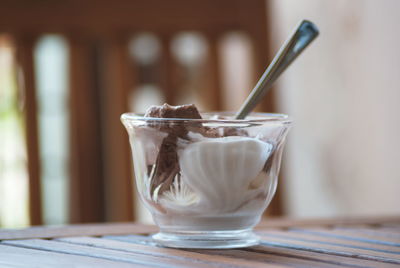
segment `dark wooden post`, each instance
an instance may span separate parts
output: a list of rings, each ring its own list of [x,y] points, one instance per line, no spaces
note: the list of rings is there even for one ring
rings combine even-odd
[[[40,164],[39,155],[37,115],[36,90],[33,52],[36,38],[32,36],[25,36],[21,35],[16,37],[17,57],[17,61],[21,71],[21,75],[19,81],[19,86],[22,87],[25,96],[24,103],[24,109],[26,128],[25,137],[26,135],[28,162],[29,186],[29,205],[30,225],[38,225],[42,224],[41,184],[40,177]]]
[[[132,169],[130,153],[130,147],[127,134],[120,120],[121,113],[128,112],[128,95],[129,91],[133,85],[134,73],[131,68],[131,59],[128,54],[128,39],[111,36],[105,43],[104,49],[103,74],[103,82],[104,87],[102,91],[103,119],[102,123],[103,125],[104,137],[103,141],[105,190],[106,210],[106,217],[107,221],[128,221],[134,219],[133,198],[135,191],[132,179]]]
[[[95,51],[92,45],[88,39],[79,35],[69,36],[70,52],[70,103],[71,149],[70,153],[71,169],[70,198],[70,219],[72,223],[79,222],[96,222],[104,220],[103,197],[103,189],[101,149],[101,134],[99,108],[99,93],[95,83],[95,68],[93,62],[95,55]]]
[[[171,38],[172,40],[171,34],[163,34],[160,36],[161,42],[161,56],[160,60],[161,66],[160,72],[161,76],[161,87],[165,97],[165,102],[172,105],[179,105],[176,102],[176,92],[177,94],[176,88],[177,84],[175,79],[176,77],[176,66],[174,60],[172,56],[171,47]]]
[[[204,99],[202,103],[207,103],[207,110],[212,111],[217,111],[222,109],[222,94],[221,77],[220,70],[221,68],[218,48],[219,34],[213,32],[208,34],[207,33],[208,47],[208,52],[206,66],[206,76],[205,78],[208,82],[204,90],[201,94]]]

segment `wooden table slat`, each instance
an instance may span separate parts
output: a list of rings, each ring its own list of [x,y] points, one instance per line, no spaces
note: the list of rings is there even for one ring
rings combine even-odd
[[[6,245],[10,245],[51,252],[64,253],[74,255],[91,257],[108,260],[150,267],[166,267],[170,266],[181,267],[188,267],[182,262],[170,260],[169,265],[165,265],[167,259],[149,255],[145,256],[141,254],[123,252],[114,250],[91,247],[61,242],[59,241],[49,240],[34,239],[30,240],[21,240],[7,241],[1,242]]]
[[[94,247],[111,249],[128,252],[133,252],[139,254],[149,255],[166,258],[177,259],[182,261],[186,261],[186,265],[190,265],[192,267],[216,266],[218,267],[224,265],[235,267],[239,266],[242,267],[265,267],[265,264],[255,262],[248,259],[246,261],[229,258],[220,255],[212,256],[186,250],[160,247],[155,247],[151,240],[146,239],[148,245],[145,245],[142,239],[142,243],[134,243],[123,241],[113,240],[105,238],[79,237],[72,237],[68,238],[61,238],[57,240],[82,245],[89,245]]]
[[[80,244],[117,249],[119,250],[147,254],[160,254],[168,256],[172,258],[185,258],[190,261],[190,266],[193,267],[193,262],[200,262],[208,266],[212,266],[213,262],[228,264],[231,266],[250,267],[265,267],[265,265],[285,265],[305,267],[320,267],[322,264],[325,267],[338,267],[338,265],[342,267],[362,267],[354,264],[348,265],[352,260],[347,258],[341,262],[335,257],[329,261],[320,259],[315,257],[313,258],[287,254],[276,254],[276,252],[260,251],[249,251],[237,249],[233,250],[185,250],[171,249],[160,247],[153,247],[152,241],[144,237],[139,244],[136,236],[123,242],[119,241],[113,241],[106,238],[101,239],[99,238],[75,237],[73,238],[61,238],[58,240]],[[368,263],[370,265],[378,263]],[[146,242],[149,246],[144,245]],[[364,267],[368,264],[364,263]]]
[[[383,264],[378,260],[354,258],[353,256],[343,256],[334,254],[324,253],[312,251],[308,251],[303,248],[292,248],[284,247],[273,245],[268,245],[268,241],[263,241],[262,245],[246,249],[244,250],[250,251],[265,252],[269,252],[274,254],[291,256],[297,258],[309,259],[321,264],[322,267],[327,263],[332,264],[336,264],[342,267],[377,267]],[[385,263],[385,267],[399,267],[395,264]]]
[[[131,264],[115,261],[78,255],[74,255],[54,252],[44,251],[1,244],[0,242],[0,267],[19,267],[23,268],[30,267],[51,268],[58,267],[71,267],[71,264],[79,264],[78,267],[94,267],[99,268],[114,267],[125,268],[138,267]]]
[[[304,243],[316,243],[322,245],[340,247],[344,250],[358,251],[363,252],[369,252],[377,254],[378,253],[382,256],[393,257],[400,256],[400,248],[392,246],[362,242],[351,240],[344,239],[339,237],[334,237],[326,236],[322,234],[318,233],[308,233],[292,231],[283,232],[281,231],[268,231],[260,233],[265,239],[278,237],[279,238],[293,240],[298,241]]]
[[[381,225],[384,227],[387,227],[399,230],[400,229],[400,225],[399,221],[391,221],[389,222],[385,222]]]
[[[377,245],[382,245],[389,246],[388,250],[396,250],[400,251],[400,232],[398,237],[388,236],[384,237],[374,234],[376,235],[366,233],[362,233],[353,231],[345,231],[338,229],[316,228],[308,229],[298,228],[294,228],[289,231],[296,232],[319,235],[329,237],[346,240],[347,241],[356,241],[361,242],[366,244]]]
[[[110,235],[135,234],[143,234],[156,232],[158,228],[152,225],[132,223],[110,223],[106,224],[86,224],[62,226],[40,226],[17,230],[7,229],[0,230],[0,240],[22,239],[41,238],[66,237],[71,236],[87,236]],[[392,217],[386,216],[384,217],[374,217],[372,218],[360,217],[337,219],[301,219],[277,218],[265,219],[260,224],[255,227],[255,230],[262,230],[266,228],[281,228],[302,227],[306,226],[310,227],[314,226],[318,227],[335,226],[343,226],[363,224],[368,225],[386,224],[389,226],[396,226],[396,223],[400,222],[400,216],[394,216]]]
[[[371,260],[373,260],[390,263],[400,264],[400,256],[395,254],[374,251],[370,249],[362,249],[355,247],[344,247],[339,245],[335,243],[331,243],[324,241],[301,239],[291,236],[281,235],[268,232],[260,234],[263,239],[263,245],[279,246],[280,247],[297,249],[314,252],[341,256]]]
[[[111,235],[128,234],[145,234],[155,232],[159,229],[156,226],[150,225],[127,223],[113,223],[109,224],[86,224],[63,226],[46,226],[34,227],[18,230],[14,230],[6,229],[0,230],[0,240],[26,239],[41,238],[70,237],[68,236],[98,236],[107,234]]]
[[[368,237],[372,237],[376,239],[381,239],[385,241],[392,241],[396,243],[400,240],[400,232],[398,232],[388,231],[382,228],[376,229],[378,228],[366,228],[346,227],[339,227],[334,229],[336,231],[340,231],[344,233],[345,234],[346,233],[359,234]]]
[[[264,245],[257,246],[246,249],[239,249],[235,250],[235,252],[239,250],[261,252],[264,254],[272,254],[289,257],[290,258],[303,260],[310,260],[320,265],[324,265],[329,264],[338,265],[342,267],[374,267],[379,266],[380,262],[375,260],[356,259],[351,256],[342,256],[327,254],[322,254],[311,251],[306,251],[302,249],[296,249],[279,247],[268,245],[267,246],[268,240],[263,240]],[[114,240],[132,243],[136,244],[155,245],[150,236],[136,235],[122,235],[120,236],[107,236],[103,238]],[[195,250],[193,251],[204,253],[211,255],[218,255],[225,254],[226,250],[221,251],[219,250]],[[398,267],[397,265],[393,265],[386,263],[385,266],[390,267]]]
[[[161,247],[152,240],[151,235],[159,230],[155,226],[131,223],[92,224],[46,227],[34,227],[22,230],[0,230],[0,267],[68,267],[72,266],[87,267],[226,267],[352,267],[400,267],[400,217],[381,217],[379,218],[360,218],[308,220],[273,219],[261,222],[255,229],[262,239],[260,245],[248,248],[221,250],[179,249]]]
[[[314,226],[319,227],[326,226],[324,227],[334,226],[338,226],[361,225],[359,224],[368,225],[377,225],[398,226],[400,222],[400,216],[378,216],[376,217],[355,217],[337,218],[303,219],[279,218],[266,219],[261,222],[256,226],[256,230],[267,228],[280,228],[301,227],[305,226],[312,227]]]
[[[340,265],[327,262],[323,262],[315,260],[290,256],[281,255],[277,254],[273,254],[268,252],[246,251],[247,250],[233,249],[229,250],[229,249],[217,251],[215,250],[200,250],[193,250],[199,253],[206,254],[209,256],[216,255],[220,256],[224,256],[231,259],[236,262],[240,260],[247,260],[256,261],[263,267],[268,264],[271,265],[286,265],[292,267],[321,267],[322,265],[325,267],[341,267]]]

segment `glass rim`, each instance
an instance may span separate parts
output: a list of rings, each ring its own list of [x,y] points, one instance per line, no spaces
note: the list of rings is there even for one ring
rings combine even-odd
[[[270,122],[287,124],[291,124],[292,122],[291,118],[288,115],[280,113],[265,113],[253,112],[249,114],[250,118],[240,119],[199,119],[177,118],[164,118],[146,117],[145,118],[143,114],[130,112],[128,113],[124,113],[120,116],[122,121],[134,121],[138,122],[142,121],[149,122],[147,121],[162,123],[219,123],[227,123],[231,124],[238,123],[266,123]],[[231,116],[236,114],[236,112],[224,111],[220,112],[209,112],[199,113],[202,115],[224,115]]]

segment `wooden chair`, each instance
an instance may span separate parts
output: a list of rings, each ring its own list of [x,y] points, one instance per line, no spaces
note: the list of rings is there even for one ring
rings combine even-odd
[[[221,84],[219,72],[220,64],[218,54],[217,43],[221,36],[230,31],[242,31],[252,40],[256,78],[262,73],[268,62],[268,52],[266,0],[243,1],[237,0],[202,1],[178,0],[167,1],[157,0],[118,0],[114,1],[96,0],[81,1],[77,0],[55,1],[4,0],[1,5],[0,32],[10,33],[15,39],[19,64],[23,72],[26,98],[26,121],[30,199],[30,209],[31,225],[42,224],[40,181],[40,166],[38,154],[37,105],[35,99],[35,84],[33,50],[37,38],[46,33],[61,33],[68,41],[70,54],[70,152],[71,168],[70,222],[126,221],[134,219],[132,195],[130,152],[126,133],[119,121],[119,115],[128,110],[127,98],[130,90],[135,84],[135,70],[128,56],[127,46],[132,35],[143,31],[155,33],[162,41],[161,58],[161,70],[164,93],[167,103],[176,103],[176,93],[173,86],[174,77],[173,68],[175,64],[171,55],[170,42],[174,35],[183,31],[197,31],[207,38],[209,46],[209,70],[211,70],[211,86],[204,93],[208,100],[208,110],[221,110]],[[263,111],[274,111],[273,99],[270,95],[262,105]],[[277,214],[280,210],[278,201],[271,209],[271,214]],[[102,64],[94,65],[94,61],[100,60]]]

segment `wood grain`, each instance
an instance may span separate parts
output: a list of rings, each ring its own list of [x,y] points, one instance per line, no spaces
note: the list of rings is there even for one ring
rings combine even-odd
[[[128,38],[122,34],[117,33],[104,42],[103,53],[104,59],[104,65],[101,72],[102,76],[100,82],[103,86],[102,91],[102,129],[103,137],[102,141],[104,166],[103,164],[103,170],[105,185],[105,220],[110,222],[121,221],[129,221],[134,220],[133,195],[135,192],[132,181],[132,170],[130,154],[130,148],[127,134],[120,120],[121,114],[128,111],[128,94],[134,82],[135,75],[130,68],[130,61],[128,53]]]
[[[30,240],[24,240],[4,241],[3,244],[33,249],[48,252],[64,253],[73,255],[91,257],[99,259],[122,262],[150,267],[167,267],[171,266],[180,267],[185,267],[182,262],[171,262],[171,265],[165,263],[165,259],[154,256],[146,256],[130,252],[129,253],[113,250],[92,247],[59,242],[60,241],[49,240],[34,239]]]
[[[90,0],[83,2],[78,0],[60,1],[50,1],[39,4],[28,0],[2,0],[2,16],[0,16],[0,31],[11,32],[27,31],[32,32],[61,32],[69,30],[74,30],[101,35],[114,32],[120,28],[165,33],[178,32],[188,30],[201,32],[214,29],[229,30],[248,27],[255,30],[266,22],[259,23],[257,13],[265,12],[265,1],[261,0],[246,1],[236,0],[222,0],[218,1],[208,0],[198,1],[176,0],[170,1],[148,0],[120,0],[110,5],[110,1],[100,0]],[[246,24],[241,22],[247,20]]]
[[[298,219],[294,219],[282,217],[272,218],[265,218],[254,228],[259,229],[270,228],[274,227],[279,228],[300,227],[303,226],[314,227],[312,226],[319,227],[323,226],[326,227],[333,226],[337,227],[342,226],[351,226],[358,225],[371,226],[375,225],[395,223],[400,222],[400,216],[376,216],[374,217],[353,217],[339,218],[341,217],[333,218],[316,218]]]
[[[394,252],[382,250],[378,251],[370,247],[361,247],[353,245],[348,245],[348,243],[340,243],[334,242],[321,238],[317,240],[310,237],[304,237],[300,235],[296,235],[271,231],[259,233],[263,240],[263,245],[267,245],[303,250],[325,254],[329,254],[333,255],[371,260],[396,264],[400,264],[399,255]]]
[[[100,268],[111,267],[119,267],[123,268],[132,267],[142,267],[140,266],[118,261],[114,261],[91,257],[44,251],[6,245],[0,243],[0,267],[19,267],[23,268],[30,267],[51,268],[58,267],[72,267],[75,263],[75,267],[96,267]]]
[[[218,250],[164,248],[158,245],[151,239],[151,234],[158,230],[153,226],[125,223],[107,224],[93,224],[57,227],[41,227],[31,228],[19,231],[0,230],[0,266],[23,267],[32,263],[40,267],[50,267],[55,265],[55,261],[59,258],[59,264],[66,266],[77,265],[85,267],[139,266],[152,267],[310,267],[400,267],[400,230],[398,226],[398,221],[390,217],[386,218],[315,220],[298,220],[272,219],[267,222],[262,222],[257,228],[257,233],[262,239],[260,245],[247,248]],[[41,239],[21,239],[28,236],[32,237],[42,235]]]
[[[157,247],[148,239],[148,245],[137,243],[128,240],[124,242],[105,238],[77,237],[71,238],[60,238],[59,241],[82,245],[86,245],[94,247],[112,249],[121,251],[147,255],[183,261],[190,267],[205,267],[203,266],[213,267],[223,265],[246,267],[266,267],[255,261],[244,260],[237,260],[219,255],[213,256],[199,252],[185,251],[169,248]]]
[[[41,238],[61,237],[83,235],[81,236],[100,235],[112,235],[135,234],[142,234],[155,232],[159,229],[156,226],[133,223],[109,223],[107,224],[88,224],[61,226],[52,226],[46,227],[44,226],[15,230],[0,229],[0,240],[5,239],[18,239]],[[278,218],[267,218],[260,222],[255,228],[255,231],[275,228],[284,229],[292,227],[316,227],[343,226],[366,225],[370,228],[380,222],[385,223],[391,223],[400,222],[400,218],[396,216],[391,217],[360,217],[336,219],[300,219]]]
[[[373,260],[356,259],[349,256],[341,256],[329,254],[322,254],[315,252],[305,250],[302,248],[290,248],[272,245],[268,244],[268,240],[264,240],[262,245],[252,247],[245,249],[239,249],[250,252],[256,252],[268,255],[272,255],[283,256],[295,261],[295,262],[305,260],[312,261],[314,266],[316,264],[320,266],[331,265],[339,265],[343,267],[349,266],[352,267],[376,267],[383,263]],[[107,236],[104,238],[108,239],[144,245],[155,246],[150,236],[136,235],[122,235],[120,236]],[[230,253],[226,250],[221,251],[215,250],[193,250],[191,251],[211,255],[224,255],[225,253],[232,258],[234,257],[235,253]],[[385,263],[385,266],[390,267],[397,267],[397,265]],[[245,253],[249,255],[247,256],[251,258],[249,253]],[[288,263],[287,259],[284,263]],[[239,251],[237,250],[233,252]]]
[[[26,126],[25,131],[27,150],[29,182],[29,210],[30,224],[35,225],[43,224],[42,214],[41,191],[40,169],[38,129],[36,94],[36,83],[34,65],[34,56],[33,56],[36,37],[30,34],[19,34],[15,39],[17,51],[17,62],[22,71],[21,79],[19,79],[19,86],[25,94],[24,105],[24,116]]]
[[[312,234],[329,238],[333,238],[348,241],[355,241],[363,243],[367,245],[380,245],[387,246],[388,250],[396,250],[400,251],[400,232],[389,235],[384,236],[373,233],[358,232],[354,229],[351,231],[338,229],[322,228],[294,228],[289,231],[298,232],[306,234]],[[358,230],[363,230],[362,228]]]
[[[374,260],[369,260],[354,258],[351,256],[341,256],[333,254],[322,254],[318,252],[309,251],[304,248],[294,248],[282,247],[279,245],[270,245],[265,239],[260,246],[253,247],[244,250],[250,251],[254,251],[263,253],[267,252],[271,254],[286,256],[293,258],[299,259],[303,259],[313,261],[323,267],[326,264],[332,264],[339,265],[343,267],[376,267],[382,265],[382,262]],[[385,263],[385,266],[390,267],[399,267],[395,264],[391,264]]]
[[[222,34],[212,32],[207,34],[208,46],[208,52],[206,62],[205,76],[206,84],[200,95],[201,101],[206,105],[205,109],[208,111],[217,111],[224,110],[222,106],[222,96],[221,73],[221,65],[219,52],[218,41]]]
[[[115,223],[113,224],[87,224],[63,226],[35,227],[19,230],[8,230],[6,229],[0,230],[0,240],[24,239],[37,238],[52,238],[56,237],[79,236],[89,235],[94,236],[109,234],[116,234],[114,235],[123,234],[145,234],[153,232],[157,232],[158,228],[154,226],[137,224],[125,223]]]
[[[70,151],[69,159],[70,163],[70,192],[69,190],[70,220],[71,223],[76,223],[99,222],[104,221],[103,198],[102,196],[103,188],[101,168],[102,166],[101,151],[101,142],[99,133],[100,125],[100,117],[98,111],[98,89],[95,80],[96,73],[93,61],[96,57],[95,48],[91,40],[80,34],[68,35],[70,64],[69,65],[70,83]]]
[[[340,227],[333,230],[336,232],[340,232],[344,234],[359,234],[368,238],[378,239],[382,239],[385,241],[393,241],[397,243],[397,242],[400,238],[400,232],[398,231],[390,231],[386,230],[383,228],[378,228],[366,227],[362,228],[350,227]]]

